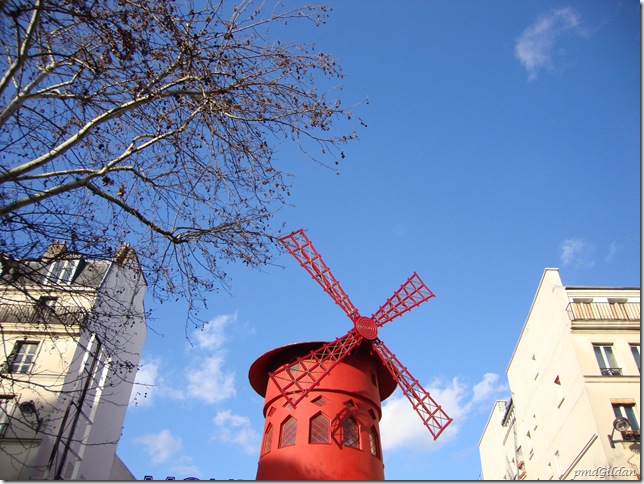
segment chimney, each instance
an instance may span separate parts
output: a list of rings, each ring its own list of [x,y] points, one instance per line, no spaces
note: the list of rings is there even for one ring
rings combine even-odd
[[[122,265],[126,263],[130,258],[135,257],[134,251],[128,244],[123,244],[118,250],[114,258],[114,262]]]
[[[67,252],[67,247],[65,242],[60,243],[58,240],[49,246],[44,253],[43,258],[49,258],[51,259],[56,258]]]

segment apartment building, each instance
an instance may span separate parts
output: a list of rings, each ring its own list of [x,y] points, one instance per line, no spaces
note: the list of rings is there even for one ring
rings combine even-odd
[[[483,480],[519,479],[640,479],[640,287],[579,287],[563,286],[558,269],[546,269],[540,283],[507,370],[511,399],[495,403],[479,443]]]
[[[134,480],[133,476],[116,454],[118,444],[146,331],[143,299],[146,285],[135,252],[127,246],[122,246],[113,258],[104,260],[87,260],[68,250],[66,244],[54,243],[39,259],[15,260],[2,253],[0,280],[0,480],[86,479],[91,480]]]

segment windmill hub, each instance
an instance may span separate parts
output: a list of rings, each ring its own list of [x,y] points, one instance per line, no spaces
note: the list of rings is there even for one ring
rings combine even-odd
[[[376,324],[373,319],[363,316],[359,316],[356,320],[354,324],[356,329],[360,335],[369,340],[373,340],[376,339],[378,332],[378,328]]]

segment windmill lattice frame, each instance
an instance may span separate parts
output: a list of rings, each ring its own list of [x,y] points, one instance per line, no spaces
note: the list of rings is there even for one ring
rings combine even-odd
[[[413,273],[387,301],[370,317],[362,316],[351,301],[302,229],[300,229],[278,239],[283,246],[297,259],[300,264],[347,315],[355,325],[348,333],[296,360],[283,365],[268,375],[290,405],[294,408],[303,399],[355,348],[366,340],[371,344],[375,352],[380,358],[412,405],[435,440],[452,421],[442,408],[410,373],[378,337],[378,328],[434,297],[434,293],[426,286],[417,274]]]

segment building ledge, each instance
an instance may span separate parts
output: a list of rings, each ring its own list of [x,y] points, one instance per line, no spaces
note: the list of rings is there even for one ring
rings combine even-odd
[[[610,383],[640,383],[640,374],[635,374],[633,375],[618,375],[614,376],[596,375],[584,375],[584,378],[587,383],[603,383],[601,384]]]

